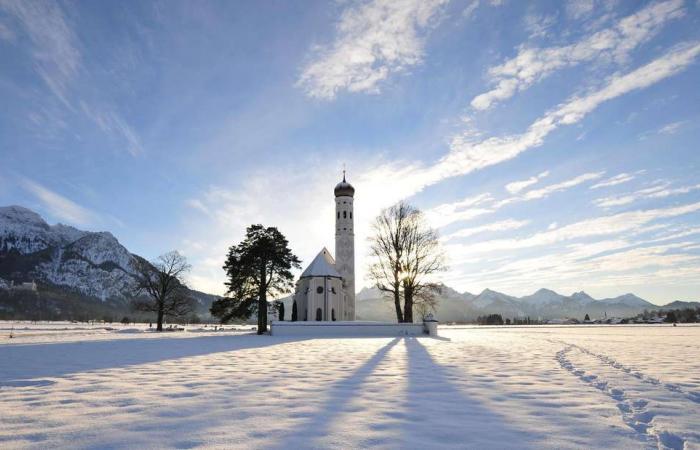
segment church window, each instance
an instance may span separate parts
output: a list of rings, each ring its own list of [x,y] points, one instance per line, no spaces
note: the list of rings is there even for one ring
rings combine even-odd
[[[352,212],[350,212],[350,219],[352,219]]]
[[[336,321],[335,311],[336,310],[332,309],[332,321]]]
[[[334,287],[331,287],[331,290],[332,294],[336,294],[336,291]]]
[[[343,218],[346,219],[347,217],[347,211],[343,211]]]
[[[318,294],[322,294],[323,292],[323,288],[322,286],[318,286],[316,290]]]
[[[322,310],[321,308],[317,308],[316,313],[316,321],[321,321],[322,319]]]

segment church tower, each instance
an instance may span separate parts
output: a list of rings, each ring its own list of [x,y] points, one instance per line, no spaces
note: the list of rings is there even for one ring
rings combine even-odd
[[[340,320],[355,320],[355,288],[354,251],[354,226],[353,211],[354,187],[346,181],[345,174],[343,170],[343,180],[337,184],[334,190],[336,205],[336,238],[335,247],[336,263],[335,265],[336,269],[342,277],[345,294],[345,316]]]

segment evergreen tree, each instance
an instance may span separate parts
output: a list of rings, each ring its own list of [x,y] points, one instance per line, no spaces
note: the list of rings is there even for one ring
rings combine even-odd
[[[295,322],[298,320],[298,316],[297,303],[295,299],[293,302],[292,308],[292,312],[291,321]]]
[[[278,317],[280,321],[284,321],[285,313],[285,308],[284,303],[280,301],[279,303],[278,301]]]
[[[590,321],[590,318],[588,314],[585,314],[585,316],[584,320],[586,321]]]
[[[287,238],[274,227],[265,227],[261,225],[252,225],[247,228],[245,238],[238,244],[230,247],[224,267],[228,278],[226,297],[217,300],[212,304],[211,313],[225,323],[233,319],[245,320],[257,313],[257,334],[264,334],[267,330],[267,297],[287,294],[294,288],[293,268],[300,268],[300,260],[289,250]]]

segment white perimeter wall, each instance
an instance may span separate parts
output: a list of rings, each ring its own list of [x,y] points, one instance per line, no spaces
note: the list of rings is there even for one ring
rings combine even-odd
[[[321,337],[342,336],[347,337],[410,336],[420,336],[425,335],[425,328],[423,324],[399,324],[374,322],[285,322],[276,321],[271,323],[271,335],[276,336],[294,336]]]

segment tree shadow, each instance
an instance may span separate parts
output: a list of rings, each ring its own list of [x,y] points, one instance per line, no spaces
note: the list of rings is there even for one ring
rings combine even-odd
[[[407,376],[408,382],[404,401],[396,406],[400,411],[400,429],[398,433],[404,443],[399,447],[408,448],[530,448],[541,446],[542,438],[536,430],[520,429],[507,418],[490,409],[483,401],[468,396],[453,380],[461,379],[467,374],[461,373],[451,373],[435,361],[423,344],[417,338],[405,338],[408,358]]]
[[[396,337],[379,350],[350,376],[335,383],[330,387],[324,404],[315,414],[302,424],[294,427],[295,433],[281,436],[279,442],[274,448],[280,449],[299,448],[316,448],[320,446],[313,442],[326,436],[330,425],[345,411],[352,399],[356,397],[366,380],[389,352],[401,339]],[[313,382],[313,376],[309,379]]]
[[[4,345],[0,346],[0,386],[18,386],[20,380],[35,379],[45,377],[59,377],[70,374],[98,370],[127,367],[134,365],[156,363],[169,360],[254,348],[259,348],[303,340],[303,338],[283,338],[251,335],[237,336],[223,336],[174,337],[123,339],[44,344],[32,344]]]

